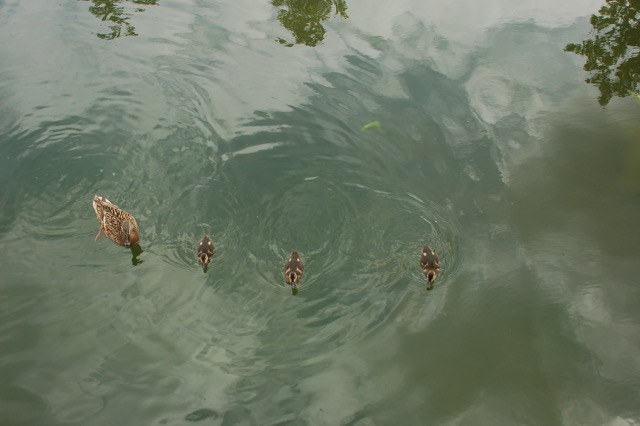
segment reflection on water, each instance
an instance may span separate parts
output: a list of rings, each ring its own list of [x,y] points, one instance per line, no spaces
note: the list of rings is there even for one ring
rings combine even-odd
[[[566,51],[572,52],[586,57],[584,70],[591,74],[585,81],[598,87],[600,94],[598,100],[601,106],[606,106],[613,96],[625,97],[631,95],[637,95],[640,85],[640,53],[638,49],[640,45],[640,2],[631,0],[607,0],[607,4],[600,9],[598,15],[592,15],[590,22],[593,27],[593,37],[578,44],[571,43],[564,47]]]
[[[123,4],[127,1],[136,5],[144,5],[146,6],[158,4],[158,0],[91,0],[93,5],[89,7],[89,11],[94,15],[103,21],[108,21],[113,24],[109,26],[111,33],[97,33],[98,38],[110,40],[123,36],[137,36],[134,26],[129,23],[131,15],[127,10]],[[146,9],[137,6],[134,10],[136,12],[141,12]]]
[[[184,419],[191,422],[198,422],[207,419],[215,419],[219,417],[219,415],[216,411],[208,409],[199,409],[189,414]]]
[[[350,1],[352,21],[341,28],[340,43],[327,43],[320,49],[282,49],[270,36],[276,10],[270,2],[165,2],[147,12],[157,14],[165,37],[138,37],[124,49],[116,43],[103,43],[73,24],[47,38],[47,51],[35,49],[33,37],[16,37],[17,27],[34,26],[33,2],[6,0],[0,18],[0,39],[15,40],[0,47],[0,182],[0,424],[87,424],[344,425],[429,424],[636,425],[640,360],[637,301],[640,159],[637,144],[637,105],[632,101],[626,114],[592,105],[588,111],[577,109],[571,92],[584,85],[563,46],[575,37],[576,27],[552,29],[499,17],[487,38],[465,45],[431,22],[440,2],[405,2],[396,20],[397,2]],[[142,230],[144,253],[130,253],[144,262],[132,267],[128,249],[94,242],[96,220],[86,200],[95,193],[107,193],[134,212]],[[443,268],[433,291],[427,293],[418,258],[425,242],[438,251]],[[283,261],[293,248],[300,251],[307,267],[296,297],[283,280]],[[206,232],[218,247],[209,273],[200,272],[194,247]],[[476,36],[452,14],[443,19],[468,39]],[[56,24],[77,18],[62,8],[59,19],[41,16]],[[385,34],[376,16],[394,27]],[[565,111],[556,121],[548,118],[558,109]],[[489,18],[469,12],[481,25]],[[431,48],[437,36],[448,42]]]
[[[304,44],[313,48],[324,40],[326,31],[322,23],[329,19],[333,6],[335,6],[335,13],[344,19],[348,18],[346,0],[271,0],[272,5],[279,8],[278,19],[281,22],[282,26],[291,32],[295,38],[295,42],[289,42],[282,38],[276,38],[279,43],[291,48],[294,44]]]
[[[130,248],[131,249],[132,259],[131,259],[133,266],[137,266],[145,261],[141,259],[139,259],[139,257],[143,252],[144,251],[141,246],[137,243]]]

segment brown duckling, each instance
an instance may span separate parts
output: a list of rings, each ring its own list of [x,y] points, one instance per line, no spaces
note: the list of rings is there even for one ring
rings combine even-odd
[[[96,241],[102,233],[108,238],[118,244],[125,247],[130,247],[138,242],[140,237],[137,223],[135,218],[129,213],[121,209],[104,197],[95,195],[93,199],[93,207],[98,221],[100,225],[99,231],[95,238]]]
[[[302,260],[298,252],[294,250],[289,258],[285,264],[284,269],[284,273],[286,282],[290,285],[295,288],[299,282],[303,274],[304,269],[304,265]]]
[[[209,236],[205,234],[201,241],[198,243],[197,250],[197,255],[199,264],[205,269],[206,269],[211,260],[212,257],[215,250],[215,247],[211,240]]]
[[[433,284],[437,277],[440,270],[440,260],[437,254],[427,245],[423,245],[422,252],[420,260],[420,264],[427,279],[427,291],[433,288]]]

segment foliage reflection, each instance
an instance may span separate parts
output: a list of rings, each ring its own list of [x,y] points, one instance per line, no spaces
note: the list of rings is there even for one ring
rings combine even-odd
[[[335,14],[339,15],[344,19],[348,18],[346,0],[271,0],[271,4],[276,7],[280,8],[277,17],[283,27],[290,31],[295,38],[295,42],[290,42],[280,37],[276,39],[280,44],[290,47],[296,44],[303,44],[313,47],[321,43],[324,39],[326,31],[322,24],[324,21],[328,20],[331,14],[333,6],[335,6]]]
[[[125,0],[98,0],[91,0],[92,4],[88,9],[92,14],[104,21],[108,21],[113,24],[109,26],[111,33],[97,33],[97,37],[103,39],[112,40],[118,37],[125,36],[137,36],[134,26],[128,22],[131,16],[124,6],[127,2],[136,5],[144,5],[146,6],[158,4],[158,0]],[[136,12],[141,12],[146,9],[137,6],[134,10]]]
[[[584,70],[591,73],[585,81],[598,87],[600,94],[598,100],[601,106],[606,106],[614,95],[622,97],[632,95],[637,96],[640,80],[640,28],[639,24],[640,12],[640,0],[606,0],[606,5],[599,10],[599,15],[592,15],[590,22],[593,27],[593,38],[585,40],[580,44],[569,44],[565,47],[566,51],[572,52],[586,57]]]

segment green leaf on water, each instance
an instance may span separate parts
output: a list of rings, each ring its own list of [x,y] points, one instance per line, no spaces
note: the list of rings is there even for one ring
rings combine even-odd
[[[381,124],[378,120],[371,122],[362,126],[361,131],[366,131],[373,128],[380,128],[381,126]]]
[[[630,91],[629,94],[631,96],[636,99],[636,100],[640,102],[640,93],[632,91]]]

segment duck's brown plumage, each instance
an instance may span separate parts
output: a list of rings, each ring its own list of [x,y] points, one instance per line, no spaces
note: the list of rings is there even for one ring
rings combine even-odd
[[[302,260],[298,252],[294,250],[291,255],[286,262],[284,268],[284,272],[286,283],[294,287],[298,284],[303,274],[304,270],[304,265]]]
[[[440,270],[440,260],[437,254],[427,245],[423,245],[422,251],[421,253],[420,264],[427,279],[427,289],[431,289],[433,286],[433,284],[437,277]]]
[[[96,241],[102,233],[109,239],[122,246],[129,247],[137,243],[140,237],[137,223],[135,218],[129,213],[121,209],[104,197],[96,195],[93,199],[93,207],[100,226],[99,232],[96,236]]]
[[[201,241],[198,243],[197,250],[198,261],[200,265],[205,269],[210,262],[212,257],[215,250],[215,247],[211,240],[209,236],[205,234]]]

